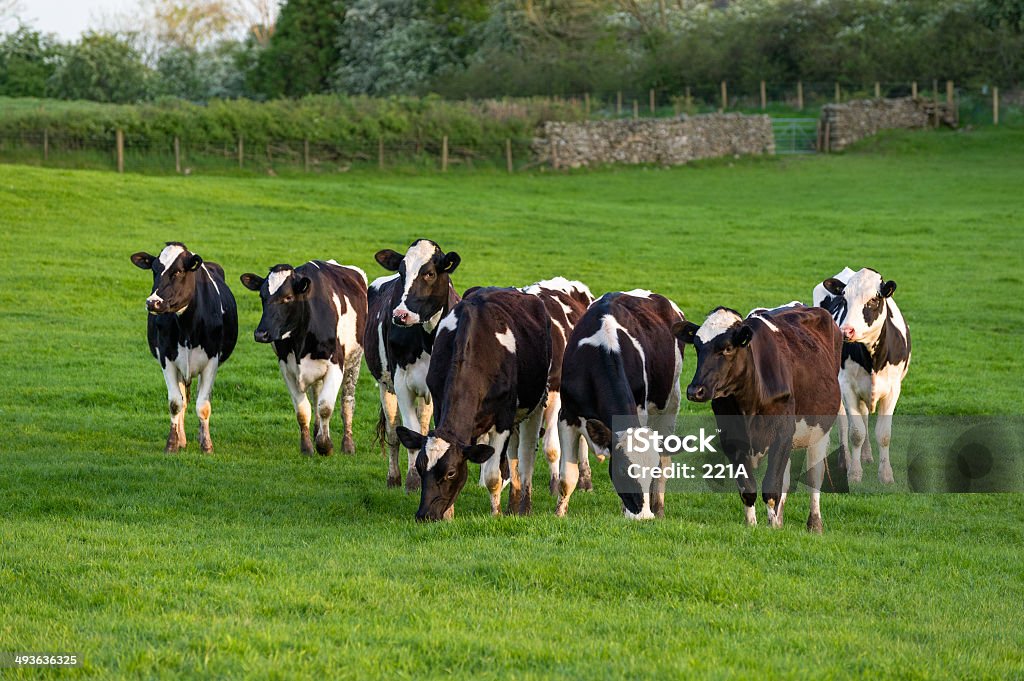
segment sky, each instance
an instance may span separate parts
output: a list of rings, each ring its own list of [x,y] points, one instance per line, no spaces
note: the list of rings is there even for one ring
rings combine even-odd
[[[99,28],[103,23],[103,18],[138,6],[138,0],[21,0],[22,10],[19,14],[25,23],[45,33],[54,33],[64,40],[77,38],[87,28]]]

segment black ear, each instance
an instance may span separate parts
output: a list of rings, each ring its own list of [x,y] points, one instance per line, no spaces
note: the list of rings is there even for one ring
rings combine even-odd
[[[401,444],[411,451],[419,451],[422,447],[426,439],[422,434],[404,427],[405,426],[397,426],[396,431]]]
[[[241,275],[240,280],[243,285],[246,288],[252,291],[259,291],[264,283],[265,279],[253,273],[246,273]]]
[[[463,453],[466,458],[471,461],[478,464],[482,464],[491,458],[495,451],[493,446],[482,444],[475,444],[464,449]]]
[[[457,268],[461,261],[461,258],[457,252],[449,252],[444,257],[442,261],[441,271],[451,274]]]
[[[141,269],[151,269],[154,256],[151,255],[145,252],[139,252],[130,256],[132,263]]]
[[[890,280],[883,283],[880,288],[880,293],[883,298],[888,298],[892,296],[896,289],[896,281]]]
[[[843,295],[846,285],[841,281],[835,278],[828,278],[823,281],[822,284],[829,293],[839,296]]]
[[[299,277],[293,279],[292,287],[294,295],[300,295],[305,293],[310,289],[311,281],[308,277]]]
[[[732,341],[733,345],[737,347],[746,347],[751,341],[753,334],[753,328],[746,324],[743,324],[733,332]]]
[[[688,321],[676,321],[673,325],[671,330],[674,336],[685,343],[693,344],[695,336],[700,327],[696,324]]]
[[[391,249],[385,249],[375,253],[375,258],[378,263],[387,270],[392,271],[398,271],[404,256]]]
[[[195,271],[203,264],[203,259],[199,255],[193,254],[187,265],[187,269],[190,271]]]
[[[598,420],[594,419],[587,419],[586,424],[587,432],[595,445],[610,450],[612,442],[612,432],[605,424]]]
[[[474,293],[482,288],[482,286],[475,286],[471,287],[464,292],[462,296],[462,300],[470,296]]]

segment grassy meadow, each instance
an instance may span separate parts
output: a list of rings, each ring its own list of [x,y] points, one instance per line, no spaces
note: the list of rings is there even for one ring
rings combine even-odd
[[[1024,129],[888,134],[836,156],[710,162],[676,169],[624,168],[566,173],[354,173],[306,178],[158,177],[0,165],[0,422],[0,651],[78,652],[88,675],[107,678],[523,678],[1003,678],[1024,676],[1024,508],[1019,495],[830,495],[823,498],[824,536],[805,533],[806,495],[791,499],[785,529],[746,528],[737,494],[670,495],[665,520],[640,524],[623,520],[604,465],[594,462],[595,491],[574,495],[567,519],[555,519],[540,464],[533,517],[490,518],[485,490],[467,485],[451,523],[421,525],[412,521],[418,499],[385,487],[386,463],[372,444],[377,390],[364,367],[356,410],[356,456],[301,457],[291,405],[271,351],[250,339],[260,315],[258,297],[237,283],[240,273],[328,257],[381,275],[372,254],[425,236],[462,255],[456,285],[525,284],[557,274],[582,279],[596,292],[645,287],[672,297],[692,320],[719,304],[743,309],[809,298],[814,283],[846,266],[872,266],[900,284],[896,297],[911,327],[915,353],[898,411],[907,414],[1022,414],[1021,332],[1024,328]],[[128,261],[134,251],[157,252],[166,240],[179,240],[224,267],[240,308],[240,344],[218,375],[211,420],[215,454],[199,454],[192,405],[186,419],[190,448],[177,456],[162,454],[167,429],[166,390],[146,344],[144,303],[152,280]],[[0,676],[64,676],[68,672],[3,669]],[[691,352],[682,371],[687,382],[695,369]]]

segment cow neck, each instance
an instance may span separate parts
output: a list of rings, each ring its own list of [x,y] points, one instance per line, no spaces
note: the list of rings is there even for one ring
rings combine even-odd
[[[307,342],[311,335],[310,331],[311,303],[314,292],[314,284],[311,282],[309,291],[307,291],[305,299],[301,303],[300,312],[298,322],[290,337],[286,341],[292,342],[292,351],[295,355],[297,361],[308,353],[306,346]]]
[[[887,301],[886,303],[886,318],[882,325],[878,336],[874,343],[869,346],[873,370],[876,372],[880,371],[885,365],[888,359],[888,348],[887,341],[889,333],[898,333],[892,320],[892,313]]]
[[[191,333],[195,328],[195,322],[197,315],[201,310],[205,311],[205,305],[203,300],[201,300],[198,282],[199,273],[197,271],[193,279],[193,287],[191,299],[187,305],[185,310],[179,313],[169,313],[173,318],[177,326],[179,334],[179,338],[184,341],[184,345],[191,347]]]
[[[620,356],[619,361],[614,361],[612,353],[601,350],[601,355],[609,374],[614,377],[610,384],[610,399],[600,415],[601,419],[611,428],[614,419],[625,419],[635,426],[639,426],[638,406],[635,401],[626,376]]]

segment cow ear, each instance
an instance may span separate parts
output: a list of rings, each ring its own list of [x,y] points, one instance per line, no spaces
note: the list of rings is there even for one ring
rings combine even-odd
[[[491,458],[495,451],[493,446],[482,444],[474,444],[464,449],[463,453],[466,458],[471,461],[478,464],[482,464]]]
[[[421,433],[409,429],[403,426],[398,426],[396,430],[399,440],[409,451],[418,451],[422,448],[425,438]]]
[[[743,324],[733,332],[732,339],[732,344],[737,347],[745,347],[749,345],[753,335],[753,328],[746,324]]]
[[[199,255],[193,254],[187,265],[187,269],[190,271],[195,271],[203,264],[203,259]]]
[[[841,281],[835,278],[827,278],[822,283],[825,289],[831,294],[839,296],[843,295],[846,285]]]
[[[404,256],[391,249],[384,249],[375,253],[375,259],[381,266],[390,271],[398,271]]]
[[[896,281],[890,280],[883,283],[880,288],[880,293],[883,298],[888,298],[892,296],[896,289]]]
[[[441,271],[451,274],[457,268],[461,261],[461,258],[457,252],[449,252],[443,257]]]
[[[253,273],[245,273],[240,276],[240,280],[244,287],[252,291],[258,291],[260,290],[265,279]]]
[[[696,333],[699,329],[698,325],[692,322],[682,320],[674,323],[671,330],[674,336],[685,343],[693,344]]]
[[[141,269],[151,269],[154,258],[155,257],[145,252],[138,252],[130,256],[130,258],[133,264]]]
[[[612,431],[603,423],[596,419],[588,419],[586,422],[586,428],[589,435],[595,446],[607,449],[611,449],[612,439]]]
[[[310,289],[311,281],[308,277],[299,277],[293,279],[292,287],[294,295],[300,295],[305,293]]]
[[[475,286],[471,287],[464,292],[462,296],[462,300],[470,296],[474,293],[482,288],[482,286]]]

